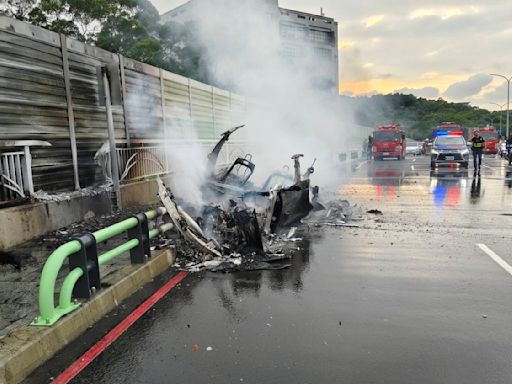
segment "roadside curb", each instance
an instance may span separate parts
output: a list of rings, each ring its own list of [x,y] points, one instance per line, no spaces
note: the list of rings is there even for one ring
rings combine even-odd
[[[113,285],[102,290],[92,299],[86,302],[76,311],[64,317],[54,326],[50,328],[44,328],[25,326],[14,331],[8,336],[0,340],[0,383],[11,384],[17,384],[25,378],[35,369],[46,362],[61,349],[77,338],[89,328],[141,288],[172,266],[175,258],[173,250],[166,250],[157,254],[147,263],[143,265],[128,266],[116,272],[104,279],[105,283]]]

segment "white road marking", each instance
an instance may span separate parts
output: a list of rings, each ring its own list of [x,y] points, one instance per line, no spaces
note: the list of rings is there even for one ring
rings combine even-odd
[[[508,273],[512,276],[512,267],[499,256],[488,247],[484,244],[475,244],[483,251],[493,260],[500,266]]]
[[[415,169],[414,165],[411,165],[411,170],[414,171]]]

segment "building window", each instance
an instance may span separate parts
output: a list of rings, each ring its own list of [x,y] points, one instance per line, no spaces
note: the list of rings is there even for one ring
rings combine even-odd
[[[289,44],[285,44],[282,48],[282,54],[284,57],[293,58],[302,57],[300,56],[304,53],[301,47],[296,45]]]
[[[313,49],[313,53],[315,57],[326,59],[331,59],[332,57],[332,52],[330,49],[318,47],[314,47]]]
[[[306,39],[307,35],[308,32],[306,28],[298,26],[286,25],[281,25],[281,36],[284,38],[291,39],[302,40]]]
[[[309,32],[310,40],[316,42],[328,42],[331,40],[330,33],[325,31],[314,30],[310,30]]]

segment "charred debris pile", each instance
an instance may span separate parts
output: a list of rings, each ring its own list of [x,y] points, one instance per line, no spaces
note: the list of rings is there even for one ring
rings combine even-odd
[[[159,196],[166,209],[174,228],[177,251],[177,266],[182,269],[197,271],[205,269],[213,271],[231,271],[286,268],[294,255],[303,252],[305,244],[317,228],[324,226],[354,226],[347,221],[358,220],[361,213],[345,201],[320,202],[319,186],[311,186],[311,176],[314,172],[314,164],[302,173],[300,164],[301,154],[292,156],[294,171],[290,173],[289,168],[271,173],[261,187],[255,186],[250,180],[255,168],[251,155],[236,159],[227,167],[219,169],[217,165],[220,152],[233,133],[243,127],[236,127],[222,134],[222,137],[209,155],[207,161],[207,179],[201,187],[204,203],[203,207],[186,207],[180,203],[172,191],[159,178]]]

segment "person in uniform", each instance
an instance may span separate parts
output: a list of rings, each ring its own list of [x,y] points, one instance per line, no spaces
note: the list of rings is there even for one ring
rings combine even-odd
[[[478,131],[474,136],[471,141],[472,143],[472,147],[474,167],[474,173],[476,176],[476,174],[480,175],[481,166],[484,146],[485,145],[485,141]]]

